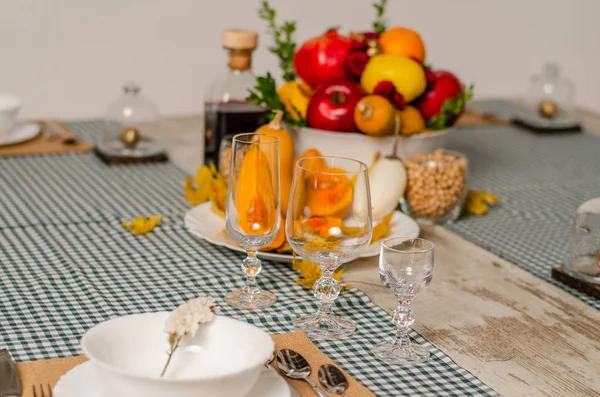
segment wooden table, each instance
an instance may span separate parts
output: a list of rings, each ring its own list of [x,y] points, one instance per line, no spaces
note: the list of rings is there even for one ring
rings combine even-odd
[[[600,312],[560,289],[536,277],[522,269],[438,226],[430,227],[422,226],[422,237],[431,240],[436,245],[436,258],[434,280],[426,292],[419,295],[414,302],[416,317],[415,328],[426,338],[447,354],[461,366],[470,371],[502,395],[511,396],[600,396]],[[160,137],[167,146],[171,159],[192,175],[203,160],[203,121],[198,115],[168,118]],[[391,313],[397,305],[395,297],[380,286],[376,258],[355,262],[345,270],[344,279],[364,291],[375,303]],[[600,132],[600,116],[582,111],[581,117],[587,130]]]

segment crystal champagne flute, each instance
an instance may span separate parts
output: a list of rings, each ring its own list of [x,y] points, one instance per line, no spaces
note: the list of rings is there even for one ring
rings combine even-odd
[[[426,361],[430,355],[429,351],[424,347],[410,342],[408,332],[414,321],[413,311],[410,304],[415,295],[430,283],[433,277],[434,261],[434,245],[430,241],[418,238],[392,237],[382,241],[379,265],[381,281],[386,288],[396,295],[399,305],[393,314],[392,319],[397,327],[396,337],[391,341],[385,341],[374,346],[373,351],[376,357],[390,363],[404,365],[413,365]]]
[[[315,338],[333,339],[347,336],[355,332],[356,326],[351,319],[333,314],[334,302],[340,292],[339,282],[332,277],[335,270],[341,265],[358,257],[370,243],[372,231],[371,205],[367,166],[359,161],[336,157],[309,157],[299,160],[296,164],[287,214],[286,233],[288,240],[294,251],[303,257],[318,264],[321,270],[321,278],[314,284],[313,293],[320,303],[316,313],[302,316],[294,322],[294,326]]]
[[[233,240],[246,250],[247,256],[242,265],[242,270],[246,276],[246,283],[241,289],[228,293],[225,299],[227,303],[234,307],[248,309],[259,309],[273,305],[277,299],[274,294],[263,290],[257,285],[256,278],[262,269],[261,261],[257,257],[258,250],[274,240],[280,228],[279,156],[279,146],[277,137],[261,134],[240,134],[233,137],[231,162],[226,212],[226,230]]]

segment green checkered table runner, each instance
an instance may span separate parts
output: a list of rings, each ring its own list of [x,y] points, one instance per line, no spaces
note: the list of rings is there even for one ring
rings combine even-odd
[[[92,326],[112,317],[141,312],[171,310],[184,301],[200,294],[209,294],[219,298],[241,284],[240,255],[195,239],[184,228],[178,215],[187,208],[182,192],[184,173],[170,163],[113,167],[107,167],[92,154],[0,158],[0,346],[7,346],[17,361],[45,359],[79,354],[79,339]],[[429,362],[412,368],[401,368],[378,361],[369,350],[380,340],[391,337],[395,330],[389,316],[358,290],[351,288],[342,294],[336,304],[339,313],[351,316],[358,323],[358,331],[350,338],[334,341],[316,341],[319,348],[378,396],[496,396],[495,392],[415,332],[410,337],[430,348],[432,355]],[[261,285],[277,294],[278,302],[274,307],[256,312],[235,310],[222,302],[223,314],[253,323],[273,334],[292,331],[291,322],[299,315],[317,309],[312,294],[292,281],[298,275],[287,265],[266,263],[259,279]],[[121,221],[141,215],[147,216],[163,214],[164,219],[153,233],[145,236],[134,236],[122,227]],[[99,122],[71,123],[70,127],[89,140],[98,135]]]
[[[448,147],[466,154],[469,159],[469,187],[495,192],[499,197],[499,204],[484,216],[464,218],[447,228],[468,240],[522,267],[537,276],[567,291],[593,307],[600,310],[600,301],[582,293],[551,278],[551,268],[569,260],[571,249],[571,236],[575,212],[580,205],[591,198],[600,197],[600,138],[589,134],[560,133],[541,135],[511,126],[491,126],[493,127],[459,129],[450,134]],[[508,117],[519,111],[515,105],[502,101],[489,100],[474,102],[478,108]]]

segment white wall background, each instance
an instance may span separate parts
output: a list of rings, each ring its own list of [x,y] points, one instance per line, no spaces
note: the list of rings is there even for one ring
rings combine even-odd
[[[266,25],[255,16],[260,0],[0,0],[0,91],[15,93],[25,99],[24,117],[78,117],[101,116],[108,103],[120,95],[120,85],[129,78],[138,81],[166,114],[197,113],[202,107],[204,88],[214,75],[223,71],[226,61],[220,44],[222,30],[229,27],[251,28],[263,33]],[[524,92],[529,77],[547,60],[557,60],[577,85],[576,99],[579,105],[600,111],[600,0],[389,0],[389,24],[405,25],[418,30],[426,41],[429,63],[454,71],[467,82],[475,82],[477,97],[518,96]],[[283,18],[298,20],[298,42],[338,24],[345,30],[362,30],[370,27],[373,17],[372,0],[270,0]],[[261,49],[255,54],[255,71],[276,70],[276,60],[265,49],[270,39],[263,34]]]

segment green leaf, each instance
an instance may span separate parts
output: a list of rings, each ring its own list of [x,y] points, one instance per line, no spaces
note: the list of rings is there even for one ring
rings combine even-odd
[[[269,51],[278,57],[284,81],[292,81],[296,78],[293,60],[296,50],[296,44],[293,39],[293,35],[296,30],[296,21],[286,21],[279,27],[276,22],[276,11],[272,8],[267,0],[262,0],[261,7],[258,11],[259,17],[267,22],[269,33],[273,36],[274,45],[269,48]]]
[[[449,98],[443,103],[439,113],[426,122],[427,127],[434,130],[442,130],[450,127],[463,110],[465,104],[473,97],[474,89],[474,85],[472,84],[468,86],[464,86],[460,94],[454,98]]]
[[[308,125],[305,119],[295,120],[287,110],[277,93],[277,88],[276,81],[270,73],[267,73],[266,76],[261,76],[257,77],[256,84],[249,92],[246,98],[248,101],[264,107],[270,110],[269,119],[273,118],[276,110],[281,110],[283,113],[283,122],[292,126],[304,127]],[[295,109],[294,109],[299,115],[301,113]]]
[[[373,23],[373,29],[379,34],[383,33],[386,29],[385,18],[385,13],[387,4],[387,0],[379,0],[372,4],[376,11],[376,18]]]

